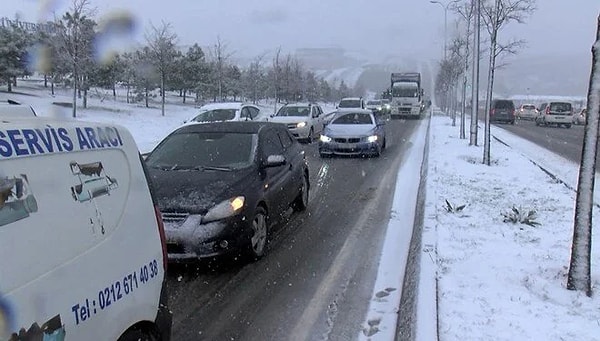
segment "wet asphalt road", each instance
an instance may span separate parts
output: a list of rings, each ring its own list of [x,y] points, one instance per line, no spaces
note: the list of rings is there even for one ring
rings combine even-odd
[[[256,263],[246,263],[230,259],[209,260],[186,266],[170,266],[168,273],[169,302],[173,313],[172,340],[348,340],[356,338],[361,329],[371,295],[377,269],[377,262],[389,216],[399,163],[411,143],[407,140],[419,121],[394,120],[387,123],[387,148],[380,158],[360,158],[338,157],[321,159],[318,155],[316,142],[303,145],[309,162],[311,186],[309,208],[304,212],[291,214],[288,220],[275,228],[267,255]],[[398,264],[399,271],[403,271],[405,264]]]

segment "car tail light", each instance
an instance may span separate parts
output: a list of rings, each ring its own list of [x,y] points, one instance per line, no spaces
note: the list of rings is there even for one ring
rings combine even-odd
[[[167,268],[168,258],[166,241],[166,237],[164,228],[164,224],[162,218],[159,208],[155,205],[154,207],[156,219],[158,224],[158,227],[161,243],[163,255],[163,267],[166,274]]]
[[[546,107],[545,109],[545,113],[546,115],[550,114],[550,107]]]
[[[490,115],[494,116],[493,115],[495,114],[495,110],[493,107],[490,112]]]

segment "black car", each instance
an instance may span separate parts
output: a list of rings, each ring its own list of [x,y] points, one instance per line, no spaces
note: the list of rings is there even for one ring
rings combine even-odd
[[[147,156],[146,160],[165,225],[169,261],[185,261],[237,252],[253,259],[263,256],[267,246],[270,227],[280,219],[290,206],[299,211],[305,210],[308,202],[309,178],[307,162],[300,146],[283,124],[250,121],[246,122],[225,122],[189,125],[181,127],[170,134]]]
[[[515,106],[513,100],[499,99],[494,99],[491,104],[490,115],[490,122],[500,122],[514,124],[515,122]]]

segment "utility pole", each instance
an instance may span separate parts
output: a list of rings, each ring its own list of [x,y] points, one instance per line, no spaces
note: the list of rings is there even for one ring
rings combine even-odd
[[[430,3],[438,4],[441,5],[444,11],[444,55],[443,57],[445,61],[447,58],[447,12],[450,5],[459,1],[460,0],[453,0],[449,2],[445,5],[441,2],[436,0],[430,0]]]

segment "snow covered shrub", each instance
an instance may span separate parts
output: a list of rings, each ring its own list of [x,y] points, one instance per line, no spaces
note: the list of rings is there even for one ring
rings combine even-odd
[[[444,209],[449,213],[454,213],[461,212],[466,206],[466,204],[460,205],[461,206],[456,206],[452,204],[447,200],[445,200],[446,206],[445,204]]]
[[[537,214],[535,210],[525,210],[521,207],[517,208],[514,205],[510,211],[501,213],[504,218],[502,222],[509,222],[514,224],[519,223],[527,225],[532,226],[540,225],[542,223],[536,222]]]

